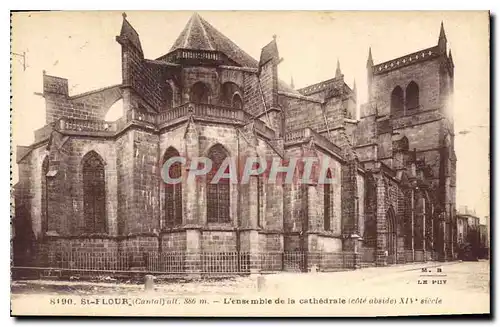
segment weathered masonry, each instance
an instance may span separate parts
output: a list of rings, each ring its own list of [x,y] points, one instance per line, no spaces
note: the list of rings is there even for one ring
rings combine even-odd
[[[78,257],[94,258],[96,263],[125,260],[129,269],[148,269],[150,262],[157,262],[159,271],[175,265],[181,270],[200,270],[208,262],[225,261],[234,254],[247,270],[287,270],[286,258],[293,255],[303,258],[301,270],[316,265],[325,269],[340,257],[342,263],[382,265],[434,259],[447,260],[454,258],[456,163],[451,100],[454,66],[442,25],[436,45],[381,63],[375,64],[370,50],[367,62],[369,97],[357,115],[356,88],[346,85],[339,63],[333,78],[297,90],[279,80],[277,67],[280,61],[276,38],[263,47],[259,60],[255,60],[198,15],[194,14],[167,54],[155,59],[145,59],[138,34],[124,15],[120,35],[115,38],[122,50],[122,83],[79,95],[68,94],[68,80],[43,73],[43,93],[46,103],[46,125],[35,132],[35,143],[16,148],[21,180],[15,185],[16,205],[14,252],[16,265],[48,265]],[[167,186],[160,176],[161,164],[169,158],[178,155],[191,158],[199,156],[210,157],[217,166],[227,157],[245,158],[251,156],[289,158],[295,156],[329,158],[329,175],[336,181],[332,184],[267,184],[254,175],[248,184],[232,184],[224,179],[214,185],[207,182],[211,176]],[[115,121],[104,121],[107,110],[118,101],[123,103],[123,116]],[[172,173],[184,177],[189,171],[176,165]]]

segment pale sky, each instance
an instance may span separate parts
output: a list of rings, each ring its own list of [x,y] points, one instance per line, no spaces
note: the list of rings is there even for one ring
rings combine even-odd
[[[437,44],[440,23],[443,22],[455,65],[455,94],[454,98],[455,140],[457,159],[457,207],[466,205],[482,217],[489,214],[489,31],[487,12],[310,12],[198,12],[210,23],[255,58],[259,58],[261,49],[276,34],[280,54],[284,59],[279,68],[279,78],[289,83],[292,75],[296,89],[334,77],[338,58],[346,81],[351,87],[355,78],[358,91],[358,105],[366,102],[366,61],[370,45],[375,64]],[[26,70],[23,71],[22,58],[14,55],[12,64],[13,112],[13,146],[33,143],[33,131],[45,125],[45,113],[44,100],[33,93],[42,91],[42,69],[48,74],[68,78],[71,95],[121,82],[121,48],[114,38],[119,34],[122,20],[121,12],[79,12],[45,13],[14,13],[12,20],[12,51],[21,54],[26,51]],[[127,12],[128,20],[139,33],[146,58],[153,59],[167,53],[193,12]],[[17,166],[14,164],[14,183],[17,182]]]

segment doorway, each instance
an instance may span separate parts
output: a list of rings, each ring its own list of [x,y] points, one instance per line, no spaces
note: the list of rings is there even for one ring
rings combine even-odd
[[[386,248],[388,256],[387,257],[387,264],[395,264],[397,261],[397,235],[396,220],[396,216],[394,210],[391,205],[386,214]]]

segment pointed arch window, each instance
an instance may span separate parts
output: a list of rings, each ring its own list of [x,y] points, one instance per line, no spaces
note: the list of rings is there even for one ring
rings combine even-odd
[[[49,171],[49,160],[48,156],[43,159],[41,174],[41,225],[42,235],[48,231],[48,182],[47,175]]]
[[[242,99],[241,98],[238,94],[234,94],[232,101],[232,107],[238,109],[242,109],[243,105]]]
[[[91,151],[83,157],[83,184],[84,206],[84,213],[85,233],[107,233],[106,214],[105,169],[103,160],[96,152]]]
[[[242,91],[240,87],[236,84],[232,82],[226,82],[222,85],[221,90],[221,102],[223,105],[232,107],[237,109],[241,109],[243,106],[243,102],[241,97]]]
[[[205,84],[201,82],[196,82],[191,88],[190,97],[190,101],[194,103],[208,104],[209,102],[209,96],[210,94],[209,89],[206,84]]]
[[[207,223],[225,223],[230,222],[230,182],[228,178],[222,178],[215,184],[210,183],[223,162],[229,155],[222,145],[218,144],[212,147],[208,153],[208,157],[212,162],[212,169],[207,175],[206,186],[207,184]]]
[[[333,216],[333,198],[332,191],[333,189],[331,184],[327,183],[325,183],[323,187],[324,187],[324,230],[326,231],[330,231],[331,229],[331,220]],[[326,175],[329,180],[331,180],[332,176],[331,170],[329,168]]]
[[[396,86],[392,92],[391,95],[391,113],[395,113],[403,110],[404,102],[404,96],[402,88],[400,86]]]
[[[173,106],[173,91],[171,86],[167,83],[164,88],[164,104],[163,111],[165,111],[172,108]]]
[[[414,227],[415,234],[414,239],[414,248],[417,250],[423,250],[424,240],[425,209],[425,199],[422,192],[421,194],[420,192],[416,194],[415,212]]]
[[[173,227],[182,225],[182,183],[173,184],[169,183],[165,183],[164,206],[164,211],[162,226],[165,227]],[[169,169],[169,175],[171,179],[177,179],[182,176],[181,163],[179,162],[174,162]],[[179,152],[171,147],[166,150],[163,159],[163,163],[164,163],[171,158],[180,156]]]
[[[369,246],[372,247],[376,245],[376,239],[377,231],[376,227],[377,223],[376,219],[376,215],[365,214],[364,219],[364,231],[363,238],[368,247]],[[366,213],[369,213],[373,211],[373,208],[376,208],[377,183],[373,176],[368,175],[366,179],[366,191],[365,193]]]
[[[406,89],[406,108],[407,110],[416,109],[419,105],[419,88],[417,84],[413,81],[408,84],[408,85]]]
[[[388,263],[394,264],[396,260],[397,244],[397,232],[396,217],[395,212],[392,206],[390,206],[386,213],[386,219],[385,223],[386,227],[386,244],[389,258],[388,259]]]

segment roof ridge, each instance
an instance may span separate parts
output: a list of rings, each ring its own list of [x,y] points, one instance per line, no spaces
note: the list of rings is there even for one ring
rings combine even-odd
[[[193,16],[189,19],[188,23],[189,27],[188,26],[187,32],[184,37],[183,45],[184,49],[187,45],[188,39],[189,39],[188,36],[190,35],[193,23],[193,20],[194,16]]]
[[[206,20],[203,17],[199,16],[200,20],[202,23],[202,25],[207,25],[214,33],[218,34],[219,37],[223,38],[232,45],[236,47],[240,51],[250,59],[254,60],[255,65],[258,65],[258,60],[257,60],[245,51],[240,47],[233,41],[228,37],[212,25]]]
[[[211,42],[205,27],[205,23],[204,25],[203,23],[200,16],[199,15],[195,13],[195,16],[192,17],[196,17],[200,22],[200,26],[201,25],[204,36],[206,39],[211,49],[212,50],[216,50],[212,44],[212,42]]]

